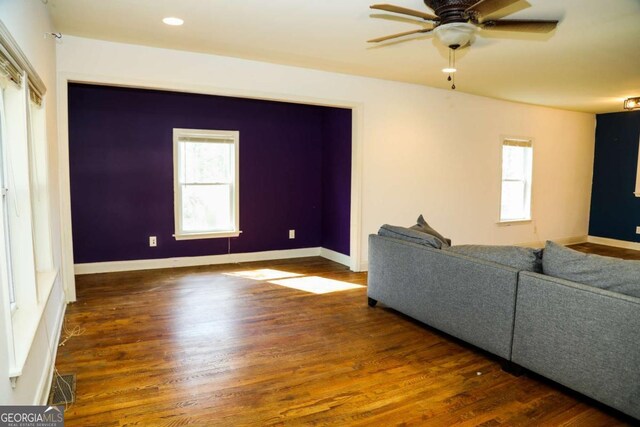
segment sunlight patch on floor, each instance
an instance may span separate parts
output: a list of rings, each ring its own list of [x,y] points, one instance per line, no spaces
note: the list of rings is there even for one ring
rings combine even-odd
[[[255,270],[251,270],[241,271],[235,272],[223,273],[225,275],[244,278],[261,281],[267,281],[271,280],[298,277],[303,276],[299,274],[283,271],[272,269],[257,269]]]
[[[293,278],[278,280],[270,280],[269,283],[316,294],[324,294],[334,292],[363,288],[364,286],[341,281],[314,276],[306,276],[308,277]]]

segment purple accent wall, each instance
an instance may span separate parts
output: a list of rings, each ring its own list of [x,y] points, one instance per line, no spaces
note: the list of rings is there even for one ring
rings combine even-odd
[[[176,241],[172,236],[174,229],[172,128],[240,130],[240,227],[243,233],[229,242],[232,253],[316,247],[323,245],[325,232],[332,250],[345,251],[344,241],[336,236],[344,231],[348,254],[349,204],[343,205],[344,195],[343,185],[350,191],[351,111],[306,105],[194,94],[79,84],[69,84],[69,150],[74,259],[79,263],[225,254],[228,250],[228,238]],[[350,161],[323,166],[324,157],[332,163],[347,150]],[[147,246],[150,235],[157,235],[158,247]],[[348,139],[344,133],[346,112],[349,116]],[[288,229],[296,229],[296,239],[288,239]],[[329,219],[323,220],[325,200]],[[348,175],[343,169],[346,164],[349,168]]]
[[[352,136],[352,111],[343,109],[325,109],[323,113],[322,178],[322,247],[347,255],[350,255],[350,216],[351,194],[351,172],[352,148],[350,143]]]

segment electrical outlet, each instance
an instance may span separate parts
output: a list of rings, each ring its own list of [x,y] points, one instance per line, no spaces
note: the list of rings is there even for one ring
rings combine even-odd
[[[293,230],[289,230],[289,239],[295,239],[295,230],[291,229]]]
[[[149,236],[149,246],[152,247],[156,247],[157,245],[157,240],[156,236]]]
[[[636,228],[636,234],[640,234],[640,226],[639,226],[637,227]]]

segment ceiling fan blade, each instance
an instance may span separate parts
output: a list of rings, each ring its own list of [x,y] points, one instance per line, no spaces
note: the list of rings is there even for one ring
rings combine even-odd
[[[375,4],[370,6],[371,10],[372,9],[382,10],[416,17],[432,21],[439,20],[438,16],[431,15],[424,12],[415,10],[393,5],[387,4]]]
[[[470,7],[466,9],[466,12],[474,14],[478,16],[485,16],[504,8],[518,2],[519,0],[481,0],[476,3]]]
[[[388,40],[405,36],[414,34],[423,33],[428,33],[432,31],[432,29],[421,29],[419,30],[414,30],[395,34],[381,37],[369,40],[367,41],[370,43],[376,43]]]
[[[409,18],[402,16],[386,14],[379,14],[375,13],[370,15],[370,17],[374,18],[387,20],[396,22],[400,22],[420,25],[421,26],[429,25],[430,23],[426,22],[423,20],[418,20]]]
[[[522,32],[543,33],[547,33],[554,30],[559,22],[555,20],[496,20],[494,21],[486,21],[479,25],[485,30],[512,31]]]

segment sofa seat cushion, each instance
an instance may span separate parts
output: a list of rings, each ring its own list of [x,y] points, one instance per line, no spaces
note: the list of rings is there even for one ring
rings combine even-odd
[[[627,260],[579,252],[555,243],[547,241],[542,262],[544,274],[555,277],[631,296],[640,298],[640,261]]]
[[[388,237],[406,241],[433,248],[440,249],[443,245],[443,241],[431,234],[409,228],[384,224],[378,231],[378,236]]]
[[[524,247],[514,246],[469,245],[458,245],[444,249],[448,251],[493,262],[511,267],[521,271],[542,272],[541,262],[542,250]]]

